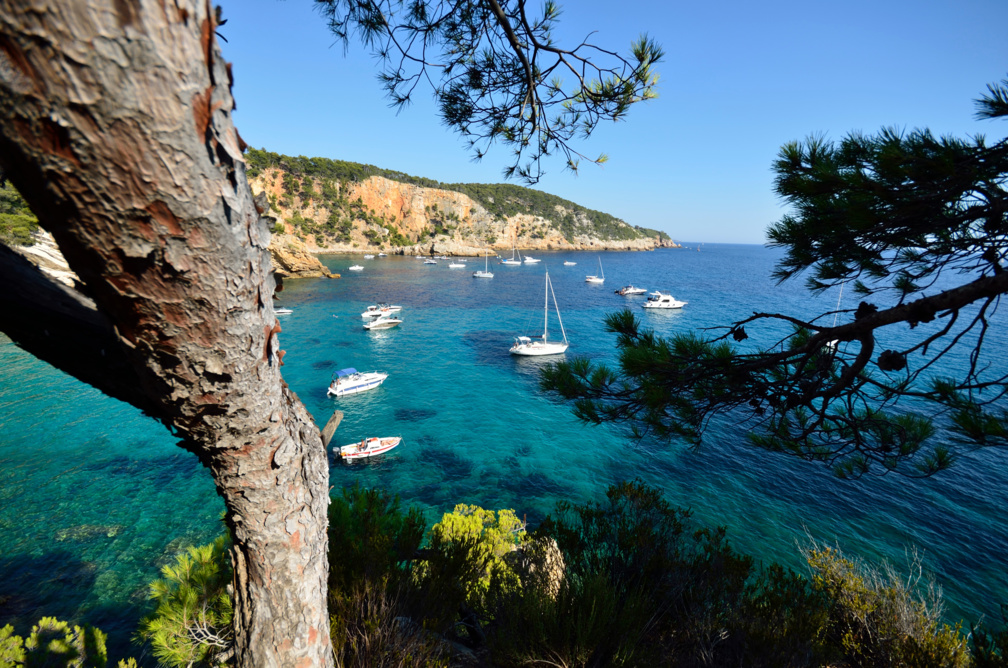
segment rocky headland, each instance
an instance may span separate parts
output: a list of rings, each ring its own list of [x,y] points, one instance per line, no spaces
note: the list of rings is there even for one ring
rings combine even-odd
[[[434,187],[367,172],[382,171],[368,166],[316,158],[292,158],[250,149],[249,179],[254,193],[264,194],[269,204],[266,214],[275,236],[270,248],[278,265],[294,268],[290,255],[297,248],[301,258],[320,253],[379,253],[418,255],[477,256],[487,253],[508,254],[514,246],[521,250],[648,250],[679,247],[666,233],[630,226],[626,222],[534,190],[507,185],[458,184]],[[276,244],[286,249],[287,256],[281,261]]]

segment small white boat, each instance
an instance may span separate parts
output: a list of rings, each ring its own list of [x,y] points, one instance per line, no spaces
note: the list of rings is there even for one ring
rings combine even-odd
[[[402,437],[368,437],[357,443],[350,444],[339,447],[338,452],[339,457],[345,460],[349,460],[370,457],[386,453],[400,444]]]
[[[551,355],[564,353],[568,347],[568,343],[554,294],[553,299],[564,340],[560,342],[548,340],[548,305],[550,294],[553,292],[547,271],[546,276],[546,294],[544,304],[544,330],[542,336],[533,338],[526,336],[516,337],[515,342],[509,352],[514,355],[531,356]]]
[[[363,327],[368,330],[387,329],[397,326],[403,322],[401,319],[393,315],[384,315],[382,316],[364,323]]]
[[[485,257],[485,270],[481,271],[478,270],[473,273],[473,277],[478,278],[493,278],[494,274],[488,270],[488,254]]]
[[[463,268],[467,267],[465,261],[455,260],[456,261],[452,261],[449,265],[449,268]]]
[[[647,301],[643,304],[644,308],[675,309],[681,308],[689,302],[677,300],[670,294],[662,293],[658,291],[650,293]]]
[[[375,371],[371,372],[359,372],[353,368],[347,368],[335,372],[331,383],[327,391],[327,395],[339,397],[374,389],[381,385],[388,376],[388,374]]]
[[[432,258],[428,258],[424,260],[423,264],[428,265],[436,265],[437,261]]]
[[[400,312],[402,308],[400,305],[383,304],[369,305],[365,311],[361,313],[361,317],[366,320],[380,317]]]
[[[293,313],[292,309],[284,307],[279,307],[274,309],[274,313],[277,315],[288,315]]]
[[[363,266],[359,265],[354,265],[349,267],[350,272],[351,271],[361,271],[363,270]]]
[[[520,254],[517,250],[515,246],[513,246],[512,258],[506,259],[501,260],[500,264],[511,266],[521,266],[522,262],[522,258]]]
[[[633,285],[628,285],[615,291],[614,293],[622,296],[635,295],[646,294],[647,290],[643,288],[634,287]]]
[[[578,263],[571,261],[564,261],[563,265],[566,266],[574,266]]]
[[[600,275],[588,275],[585,280],[586,282],[596,284],[600,284],[604,283],[604,272],[602,268],[600,257],[599,256]]]
[[[371,254],[366,254],[362,257],[364,257],[364,259],[374,259],[375,255]]]
[[[539,263],[541,260],[526,255],[523,259],[523,263],[528,264],[532,264]]]
[[[387,257],[387,253],[381,252],[379,252],[377,256],[380,257]]]

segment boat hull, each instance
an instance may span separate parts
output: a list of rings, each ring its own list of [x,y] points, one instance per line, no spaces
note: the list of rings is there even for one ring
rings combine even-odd
[[[524,356],[537,356],[561,354],[565,352],[569,346],[565,343],[548,343],[535,342],[527,344],[516,344],[512,346],[509,352],[513,355]]]
[[[381,373],[375,373],[371,374],[366,374],[366,377],[343,382],[337,382],[330,385],[327,391],[328,396],[340,397],[367,391],[379,387],[387,377],[387,374]]]
[[[365,439],[361,442],[346,445],[339,448],[338,453],[339,457],[345,461],[349,461],[371,457],[383,454],[389,451],[399,445],[401,441],[401,437],[374,437]]]

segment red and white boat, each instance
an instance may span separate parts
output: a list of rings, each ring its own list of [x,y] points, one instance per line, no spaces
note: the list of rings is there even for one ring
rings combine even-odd
[[[401,437],[368,437],[359,442],[342,446],[338,450],[338,455],[345,460],[350,460],[375,456],[383,454],[396,447],[402,441]]]

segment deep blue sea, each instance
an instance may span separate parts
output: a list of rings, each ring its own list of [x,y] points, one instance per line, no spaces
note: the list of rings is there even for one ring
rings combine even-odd
[[[514,510],[534,525],[562,498],[580,502],[601,498],[608,485],[634,477],[662,489],[672,503],[691,508],[703,522],[725,526],[735,549],[802,570],[797,547],[813,536],[871,560],[886,559],[903,568],[907,550],[917,547],[945,594],[947,619],[1000,621],[999,604],[1008,601],[1008,526],[1002,521],[1008,502],[1008,468],[1003,450],[964,451],[954,469],[927,480],[870,476],[858,481],[839,481],[825,468],[748,447],[743,427],[715,424],[700,450],[632,440],[619,428],[582,426],[567,406],[537,390],[537,373],[544,361],[508,355],[513,336],[542,331],[544,272],[548,269],[570,345],[567,355],[612,361],[615,337],[603,331],[603,315],[627,306],[661,336],[723,324],[758,310],[810,314],[834,309],[837,293],[811,298],[800,279],[777,286],[769,274],[780,252],[758,246],[705,244],[698,248],[649,252],[541,253],[542,264],[518,267],[491,265],[493,280],[471,278],[481,260],[470,259],[468,269],[450,269],[446,260],[434,266],[404,257],[321,256],[343,279],[288,280],[278,302],[294,311],[281,319],[285,378],[322,426],[336,407],[346,413],[332,444],[344,444],[372,435],[402,435],[402,446],[376,461],[332,466],[330,478],[336,489],[356,483],[387,488],[422,510],[431,524],[460,502]],[[12,622],[22,634],[43,614],[89,622],[109,632],[112,657],[138,652],[129,639],[146,607],[146,583],[185,546],[208,541],[220,532],[223,506],[206,471],[158,423],[47,366],[0,337],[0,626]],[[339,399],[325,396],[332,370],[345,367],[388,372],[390,378],[376,391]],[[681,311],[655,312],[641,308],[645,297],[619,297],[612,291],[628,283],[669,292],[690,303]],[[402,327],[380,332],[364,331],[359,313],[377,300],[404,305]],[[1007,349],[1003,313],[994,319],[989,349]],[[746,327],[756,341],[769,344],[770,328]],[[584,275],[597,273],[600,256],[606,284],[585,284]],[[966,358],[960,354],[945,370],[952,373]],[[365,265],[362,272],[346,271],[354,262]]]

